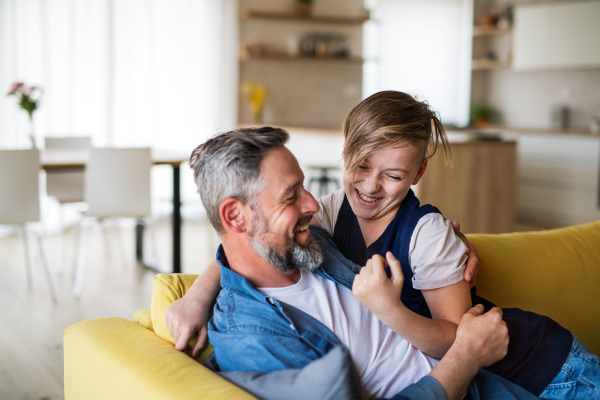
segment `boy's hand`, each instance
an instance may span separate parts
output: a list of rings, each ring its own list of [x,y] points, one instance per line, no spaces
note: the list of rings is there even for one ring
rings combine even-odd
[[[361,270],[354,280],[352,290],[355,297],[374,314],[380,319],[384,318],[386,312],[390,311],[392,305],[402,305],[400,298],[404,279],[399,261],[393,256],[391,252],[386,252],[387,261],[379,255],[373,256]],[[388,278],[384,268],[390,266],[391,274],[391,278]]]
[[[184,296],[171,304],[167,309],[165,315],[165,319],[170,335],[174,338],[176,350],[185,351],[192,338],[197,337],[197,341],[194,346],[192,352],[192,357],[196,357],[202,349],[206,341],[207,335],[207,323],[210,317],[209,310],[204,304],[194,297],[188,296]]]
[[[479,270],[480,262],[480,258],[477,252],[476,248],[473,244],[469,242],[465,235],[460,232],[460,224],[456,221],[451,221],[451,224],[456,235],[461,239],[468,249],[469,251],[467,255],[468,257],[464,273],[464,280],[469,283],[470,288],[473,288],[476,284],[476,278]]]

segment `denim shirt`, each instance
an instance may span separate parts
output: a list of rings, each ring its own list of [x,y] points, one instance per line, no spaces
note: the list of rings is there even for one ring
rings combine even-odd
[[[214,314],[208,325],[209,342],[213,345],[216,361],[221,371],[254,371],[269,372],[287,369],[301,369],[313,361],[324,356],[333,348],[341,343],[332,331],[314,318],[290,305],[277,300],[260,292],[243,277],[230,269],[221,245],[217,253],[217,262],[221,270],[221,290],[214,309]],[[323,254],[323,264],[313,272],[340,285],[351,289],[354,278],[361,267],[344,258],[327,232],[320,228],[311,227],[311,233],[319,243]],[[441,387],[436,380],[423,378],[418,384],[439,393]],[[403,392],[416,389],[409,386]]]

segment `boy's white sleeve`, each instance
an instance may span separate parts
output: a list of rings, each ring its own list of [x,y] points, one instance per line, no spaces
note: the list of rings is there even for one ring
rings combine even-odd
[[[463,278],[464,271],[467,258],[468,249],[460,238],[456,237],[450,222],[444,219],[440,213],[430,213],[420,219],[412,235],[409,250],[409,261],[413,273],[412,282],[415,289],[424,290],[440,288],[460,282]]]
[[[315,216],[323,229],[325,229],[332,237],[337,218],[345,196],[344,189],[340,189],[329,195],[323,197],[317,200],[319,204],[319,210]]]

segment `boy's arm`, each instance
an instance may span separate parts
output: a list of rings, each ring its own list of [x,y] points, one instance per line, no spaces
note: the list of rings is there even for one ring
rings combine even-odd
[[[171,304],[167,309],[165,315],[165,319],[169,332],[176,342],[175,348],[180,351],[185,350],[190,340],[197,334],[198,338],[197,342],[192,351],[192,356],[196,357],[204,345],[207,335],[207,323],[209,319],[210,310],[215,299],[220,290],[220,269],[214,259],[198,277],[184,296]]]
[[[457,324],[443,320],[430,319],[417,314],[405,307],[401,300],[401,294],[404,278],[399,262],[389,251],[386,255],[387,261],[377,254],[369,260],[366,265],[355,278],[352,289],[355,297],[386,325],[421,351],[435,358],[442,358],[455,340]],[[389,264],[392,275],[390,279],[386,276],[385,267]]]
[[[464,276],[464,280],[468,282],[470,289],[476,285],[476,278],[479,270],[480,262],[480,257],[475,246],[470,242],[462,232],[460,232],[460,225],[458,221],[450,221],[455,234],[459,237],[468,249],[468,258],[465,267]]]

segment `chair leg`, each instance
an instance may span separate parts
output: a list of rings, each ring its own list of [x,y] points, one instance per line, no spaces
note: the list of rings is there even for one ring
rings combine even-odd
[[[83,216],[77,223],[74,230],[74,236],[73,259],[73,266],[71,272],[71,279],[74,281],[78,263],[79,252],[78,250],[80,247],[82,226],[83,222]]]
[[[114,222],[114,227],[116,232],[117,238],[117,240],[119,244],[119,250],[121,254],[121,257],[125,270],[128,266],[126,253],[124,247],[124,243],[123,239],[122,230],[118,223],[118,219],[112,222]]]
[[[56,259],[56,271],[58,275],[61,275],[64,269],[64,228],[65,230],[64,223],[64,213],[62,205],[59,204],[59,231],[57,236]]]
[[[53,304],[57,304],[57,300],[53,285],[51,276],[45,256],[43,249],[43,244],[41,235],[38,231],[34,233],[38,243],[39,254],[45,275],[46,277],[47,283],[52,300]]]
[[[92,226],[84,227],[84,234],[83,241],[79,255],[79,259],[77,269],[76,277],[74,285],[73,294],[75,298],[80,298],[82,291],[83,283],[86,267],[88,254],[91,238]]]
[[[156,238],[156,230],[155,225],[154,223],[150,223],[150,232],[152,243],[152,251],[154,260],[154,264],[157,268],[160,267],[160,260],[158,254],[157,246],[158,242]]]
[[[29,247],[28,243],[27,230],[25,226],[23,226],[21,232],[22,234],[25,253],[26,267],[26,274],[28,287],[31,289],[32,287],[32,278],[31,265]]]
[[[110,261],[112,258],[110,247],[109,228],[110,228],[109,224],[111,221],[106,219],[102,219],[101,222],[101,228],[103,232],[105,250],[105,254]]]

